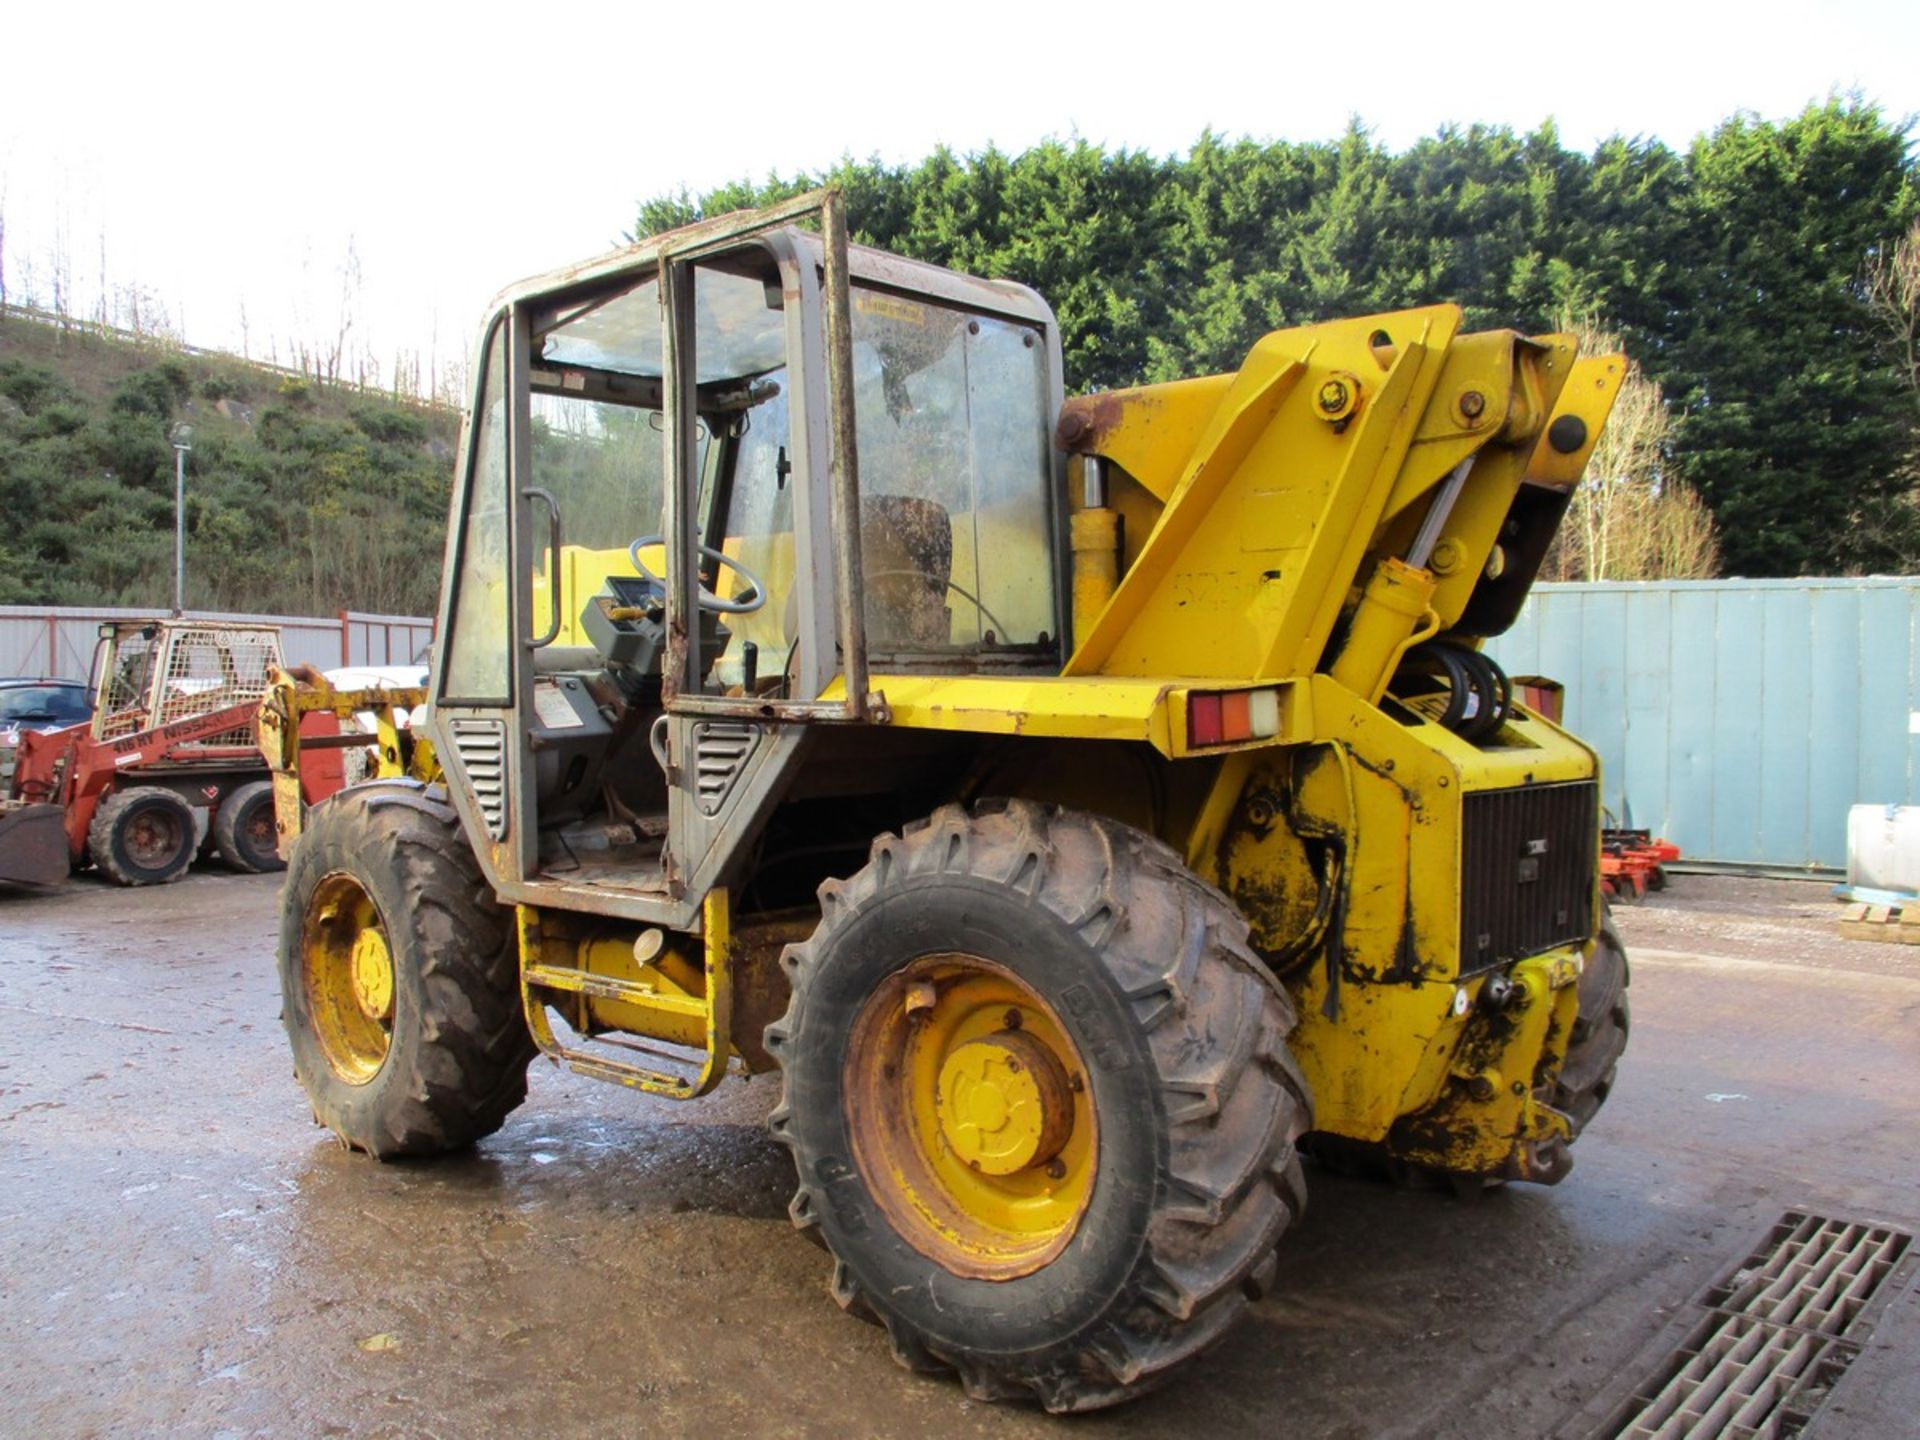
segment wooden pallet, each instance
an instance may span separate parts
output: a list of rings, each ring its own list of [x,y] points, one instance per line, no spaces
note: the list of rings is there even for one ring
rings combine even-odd
[[[1846,906],[1841,915],[1838,927],[1843,938],[1920,945],[1920,905],[1897,906],[1854,903]]]

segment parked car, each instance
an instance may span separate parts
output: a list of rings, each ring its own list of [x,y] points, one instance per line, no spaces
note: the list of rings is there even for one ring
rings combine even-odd
[[[90,720],[93,710],[87,687],[83,682],[51,678],[13,677],[0,678],[0,797],[7,795],[21,730],[47,731]]]

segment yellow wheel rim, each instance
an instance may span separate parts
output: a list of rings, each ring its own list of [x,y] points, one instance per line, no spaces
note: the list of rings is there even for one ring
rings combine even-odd
[[[1075,1233],[1093,1191],[1099,1142],[1085,1064],[1054,1012],[1039,995],[1001,966],[968,954],[926,956],[884,982],[862,1008],[850,1038],[843,1081],[853,1150],[870,1189],[896,1228],[913,1246],[953,1273],[982,1278],[1009,1278],[1034,1272],[1060,1253]]]
[[[390,1052],[394,1001],[394,972],[391,951],[378,911],[364,889],[353,877],[337,872],[324,878],[312,894],[303,919],[302,954],[309,1013],[328,1065],[347,1083],[364,1084],[377,1074]]]

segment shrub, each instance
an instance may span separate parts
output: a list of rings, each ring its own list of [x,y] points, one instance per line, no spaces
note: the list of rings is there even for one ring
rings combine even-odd
[[[74,394],[64,381],[53,371],[13,359],[0,359],[0,394],[15,402],[28,414],[33,414],[46,402],[71,400]]]
[[[43,439],[76,434],[86,426],[89,417],[85,408],[78,403],[66,400],[57,400],[43,406],[20,430],[20,434],[26,439]]]
[[[119,415],[149,417],[163,421],[170,419],[175,408],[190,395],[192,385],[190,373],[179,360],[169,359],[154,367],[132,374],[117,387],[110,402],[110,408]]]
[[[427,438],[428,426],[424,417],[408,411],[376,405],[354,405],[349,412],[349,420],[364,434],[373,440],[389,443],[421,443]]]
[[[217,371],[208,375],[200,382],[199,392],[203,398],[213,402],[229,399],[244,398],[250,393],[247,385],[237,377],[228,373]]]

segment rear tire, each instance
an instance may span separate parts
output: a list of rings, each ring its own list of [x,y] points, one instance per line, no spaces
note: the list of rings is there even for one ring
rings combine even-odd
[[[462,1149],[498,1129],[526,1094],[526,1069],[535,1050],[522,1012],[512,912],[497,903],[451,809],[418,784],[374,783],[342,792],[312,810],[292,858],[283,896],[279,957],[285,1023],[296,1069],[317,1118],[351,1147],[381,1159],[438,1154]]]
[[[285,869],[287,863],[279,856],[272,781],[260,780],[239,786],[223,800],[214,816],[213,833],[219,852],[228,866],[244,873],[258,873]]]
[[[1609,916],[1604,914],[1599,941],[1579,980],[1577,1016],[1570,1035],[1568,1052],[1555,1083],[1551,1105],[1572,1117],[1575,1139],[1609,1097],[1630,1032],[1629,971],[1625,949]]]
[[[1097,1409],[1144,1392],[1222,1336],[1272,1280],[1278,1240],[1306,1203],[1296,1141],[1312,1122],[1306,1084],[1284,1043],[1296,1020],[1288,997],[1246,946],[1247,925],[1227,898],[1192,875],[1165,844],[1105,819],[1020,801],[969,814],[955,805],[874,845],[866,868],[821,890],[822,920],[810,939],[783,954],[793,1000],[765,1037],[784,1074],[784,1097],[768,1123],[793,1152],[801,1181],[790,1211],[797,1227],[818,1230],[835,1259],[831,1290],[841,1307],[881,1321],[900,1364],[919,1371],[955,1371],[973,1398],[1037,1400],[1053,1412]],[[1057,1059],[1050,1120],[1032,1125],[1058,1160],[1010,1174],[991,1145],[972,1169],[1032,1188],[979,1196],[963,1170],[950,1189],[912,1190],[968,1147],[949,1124],[973,1125],[962,1046],[1004,1045],[1044,1092],[1032,1045],[1044,1033]],[[897,1011],[936,1034],[951,998],[973,983],[1011,986],[1031,1017],[985,1034],[1003,1001],[990,999],[948,1033],[954,1046],[917,1073],[939,1073],[941,1089],[927,1091],[911,1065],[866,1065],[868,1034]],[[1061,1192],[1079,1195],[1079,1210],[1022,1234],[1022,1210]],[[889,1106],[910,1124],[907,1142],[874,1123]]]
[[[98,869],[118,884],[129,887],[169,883],[181,877],[191,865],[200,844],[193,807],[175,792],[158,786],[139,786],[113,792],[99,803],[88,829],[88,849]]]

